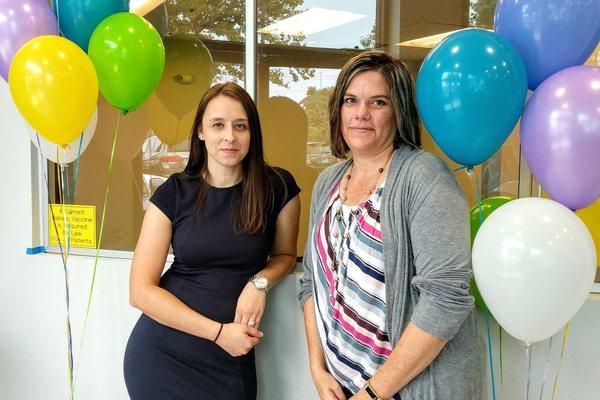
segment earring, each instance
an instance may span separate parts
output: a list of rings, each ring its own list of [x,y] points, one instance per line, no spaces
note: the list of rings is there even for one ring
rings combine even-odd
[[[204,137],[200,135],[199,134],[198,138],[200,141],[204,141]]]

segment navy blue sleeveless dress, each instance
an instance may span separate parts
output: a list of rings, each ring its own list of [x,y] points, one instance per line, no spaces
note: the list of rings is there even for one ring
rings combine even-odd
[[[201,178],[189,179],[180,174],[174,174],[158,188],[150,200],[173,222],[172,243],[174,262],[161,278],[159,286],[170,292],[192,309],[213,320],[224,323],[233,322],[238,298],[250,277],[264,268],[273,245],[276,219],[280,211],[300,190],[291,174],[285,170],[277,168],[272,180],[274,195],[273,205],[269,211],[265,233],[252,235],[235,233],[232,223],[232,211],[242,192],[242,183],[226,188],[210,187],[200,213],[193,212]],[[124,372],[127,389],[131,398],[135,400],[171,399],[200,400],[254,400],[256,396],[256,379],[254,351],[240,357],[232,357],[215,343],[160,324],[143,313],[130,335],[124,358]]]

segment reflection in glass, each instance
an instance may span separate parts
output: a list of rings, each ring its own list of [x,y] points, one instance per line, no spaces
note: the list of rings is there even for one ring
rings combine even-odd
[[[163,37],[167,53],[165,72],[158,88],[140,108],[120,119],[118,140],[113,165],[103,238],[101,248],[111,250],[133,250],[140,230],[144,211],[154,190],[173,173],[181,171],[187,162],[189,137],[198,102],[206,89],[213,83],[225,81],[244,82],[245,1],[203,1],[167,0],[146,15]],[[71,188],[65,199],[71,203],[95,206],[100,217],[107,184],[108,165],[117,121],[117,112],[101,98],[98,105],[99,113],[98,127],[91,143],[81,157],[75,193]],[[50,201],[59,202],[56,172],[50,167]],[[73,179],[75,170],[72,163],[68,169],[69,179]],[[98,217],[97,228],[101,225]]]
[[[278,18],[273,18],[273,5],[266,1],[258,1],[258,104],[263,120],[277,119],[279,111],[268,105],[274,97],[283,96],[298,103],[306,115],[308,125],[305,145],[289,137],[290,127],[299,123],[291,119],[274,134],[283,136],[281,140],[274,142],[271,136],[265,142],[267,154],[271,154],[270,162],[286,167],[287,160],[294,159],[306,149],[305,165],[318,171],[338,161],[330,155],[329,142],[328,99],[342,64],[361,50],[373,48],[388,51],[406,63],[415,77],[423,60],[432,47],[450,32],[471,27],[492,29],[495,0],[446,0],[438,2],[324,1],[277,2],[278,6],[287,6]],[[456,176],[467,195],[469,206],[476,202],[476,180],[481,179],[481,192],[484,197],[496,195],[517,196],[518,182],[519,141],[517,128],[499,152],[486,163],[476,168],[474,172],[458,171]],[[438,148],[424,130],[423,147],[441,157],[453,168],[457,167]],[[308,209],[312,181],[308,180],[308,186],[301,184],[303,191],[303,209]],[[291,166],[291,172],[297,177],[303,174],[300,166]],[[299,251],[303,250],[305,238],[301,233],[298,245]],[[307,224],[307,213],[303,212],[301,224]],[[423,46],[423,38],[439,36],[428,39],[427,45]]]
[[[342,64],[364,49],[380,49],[391,53],[406,63],[415,77],[423,60],[435,42],[423,47],[409,42],[472,26],[491,29],[495,0],[392,1],[360,0],[258,0],[257,5],[258,52],[256,96],[265,138],[265,152],[270,163],[291,170],[302,189],[302,219],[298,245],[299,254],[303,253],[311,189],[317,175],[323,168],[336,162],[329,150],[328,99]],[[159,90],[138,110],[122,119],[111,184],[103,249],[133,250],[150,195],[171,174],[182,170],[187,162],[188,142],[196,104],[204,89],[189,92],[190,86],[203,79],[205,67],[194,44],[204,46],[212,59],[212,83],[230,81],[244,85],[245,0],[212,1],[168,0],[148,15],[168,42],[186,37],[172,63],[182,63],[192,69],[166,73],[171,90],[168,95],[161,95]],[[81,158],[77,189],[71,198],[75,203],[96,205],[101,211],[109,157],[117,116],[107,111],[99,119],[99,127],[89,147]],[[482,177],[482,196],[518,194],[519,129],[515,130],[498,154],[471,173],[459,170],[456,175],[471,205],[476,201],[476,177]],[[424,148],[437,154],[454,167],[424,131]],[[51,184],[51,201],[57,199],[56,185]],[[69,172],[72,178],[74,170],[72,165]]]

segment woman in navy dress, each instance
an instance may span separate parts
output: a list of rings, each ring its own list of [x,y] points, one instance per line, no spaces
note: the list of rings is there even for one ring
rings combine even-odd
[[[125,354],[124,365],[125,382],[131,399],[195,399],[252,400],[256,398],[256,380],[254,349],[264,335],[259,329],[268,290],[290,271],[295,263],[300,205],[298,194],[300,190],[291,174],[283,169],[269,167],[264,160],[260,124],[255,104],[242,88],[232,83],[216,85],[207,91],[200,103],[191,134],[190,158],[184,172],[172,175],[151,197],[132,262],[130,281],[130,303],[143,312],[130,337]],[[161,276],[170,245],[173,249],[174,261],[165,274]]]

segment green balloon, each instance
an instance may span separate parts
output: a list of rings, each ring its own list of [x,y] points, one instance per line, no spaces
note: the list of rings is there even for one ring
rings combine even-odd
[[[482,222],[494,211],[500,207],[513,199],[509,197],[501,196],[493,196],[485,199],[481,201],[481,207],[477,203],[469,210],[470,218],[470,224],[471,242],[472,244],[480,227]],[[490,313],[479,291],[474,279],[471,279],[471,288],[477,307],[485,312]]]
[[[159,34],[153,26],[143,18],[131,13],[117,13],[106,18],[95,29],[90,40],[88,53],[96,69],[98,76],[100,90],[110,104],[122,111],[128,112],[136,109],[145,102],[155,89],[161,78],[165,63],[165,49]]]

